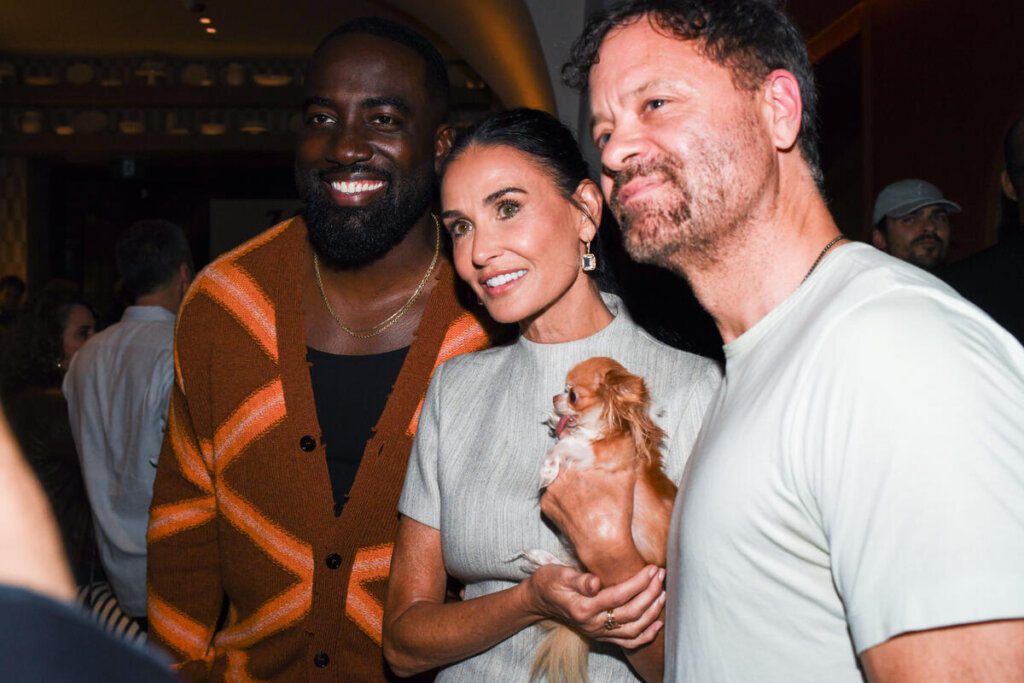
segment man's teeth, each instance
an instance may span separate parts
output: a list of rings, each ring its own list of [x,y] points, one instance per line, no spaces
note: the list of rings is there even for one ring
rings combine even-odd
[[[525,275],[527,271],[525,269],[500,275],[490,278],[485,281],[486,286],[491,287],[497,287],[520,278]]]
[[[384,186],[384,181],[374,180],[376,181],[336,181],[331,183],[331,187],[336,191],[347,194],[353,194],[373,191],[379,189]]]

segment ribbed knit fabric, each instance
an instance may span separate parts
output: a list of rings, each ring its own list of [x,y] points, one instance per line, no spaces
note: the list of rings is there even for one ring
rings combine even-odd
[[[305,224],[300,217],[284,222],[215,261],[196,278],[179,315],[175,347],[176,382],[172,393],[168,429],[156,479],[149,530],[149,617],[151,641],[165,647],[179,662],[178,668],[188,680],[323,680],[388,681],[380,648],[382,613],[397,518],[396,507],[423,398],[433,369],[447,358],[490,345],[482,323],[456,302],[451,267],[443,262],[414,341],[363,458],[343,514],[336,518],[306,357],[300,276],[309,258]],[[224,597],[229,604],[226,623],[216,631]]]

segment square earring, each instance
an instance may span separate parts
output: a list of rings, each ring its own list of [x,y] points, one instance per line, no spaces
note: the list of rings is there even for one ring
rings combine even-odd
[[[592,254],[590,250],[590,242],[585,242],[587,250],[586,253],[581,256],[581,266],[583,271],[588,272],[596,270],[597,266],[597,260],[596,255]]]

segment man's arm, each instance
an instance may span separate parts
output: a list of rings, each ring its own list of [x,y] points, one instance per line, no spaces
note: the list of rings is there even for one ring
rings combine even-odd
[[[929,300],[901,289],[855,311],[823,344],[825,364],[814,365],[821,391],[811,399],[821,407],[818,422],[802,429],[808,435],[805,466],[815,494],[806,499],[821,511],[823,529],[828,533],[833,579],[845,606],[850,634],[872,681],[1024,681],[1024,583],[1024,527],[1019,511],[1024,489],[1024,427],[1024,353],[986,319],[939,297]]]
[[[1009,620],[978,623],[902,634],[864,652],[861,658],[869,680],[873,683],[974,683],[1024,683],[1024,620]]]
[[[190,362],[189,323],[184,310],[177,337],[176,379],[172,389],[166,432],[155,479],[147,542],[147,570],[149,637],[179,661],[177,667],[187,680],[205,680],[213,657],[211,643],[224,598],[220,575],[220,562],[216,523],[216,508],[209,453],[204,453],[211,441],[200,417],[209,414],[209,376],[203,372],[208,366],[201,362]],[[189,375],[191,366],[198,370]]]

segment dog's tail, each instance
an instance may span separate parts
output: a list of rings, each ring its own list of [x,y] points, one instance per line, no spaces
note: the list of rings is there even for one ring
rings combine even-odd
[[[549,683],[588,683],[588,664],[589,644],[586,637],[566,625],[552,621],[544,621],[539,624],[540,628],[547,631],[536,655],[531,672],[530,681],[536,680],[543,674]]]

